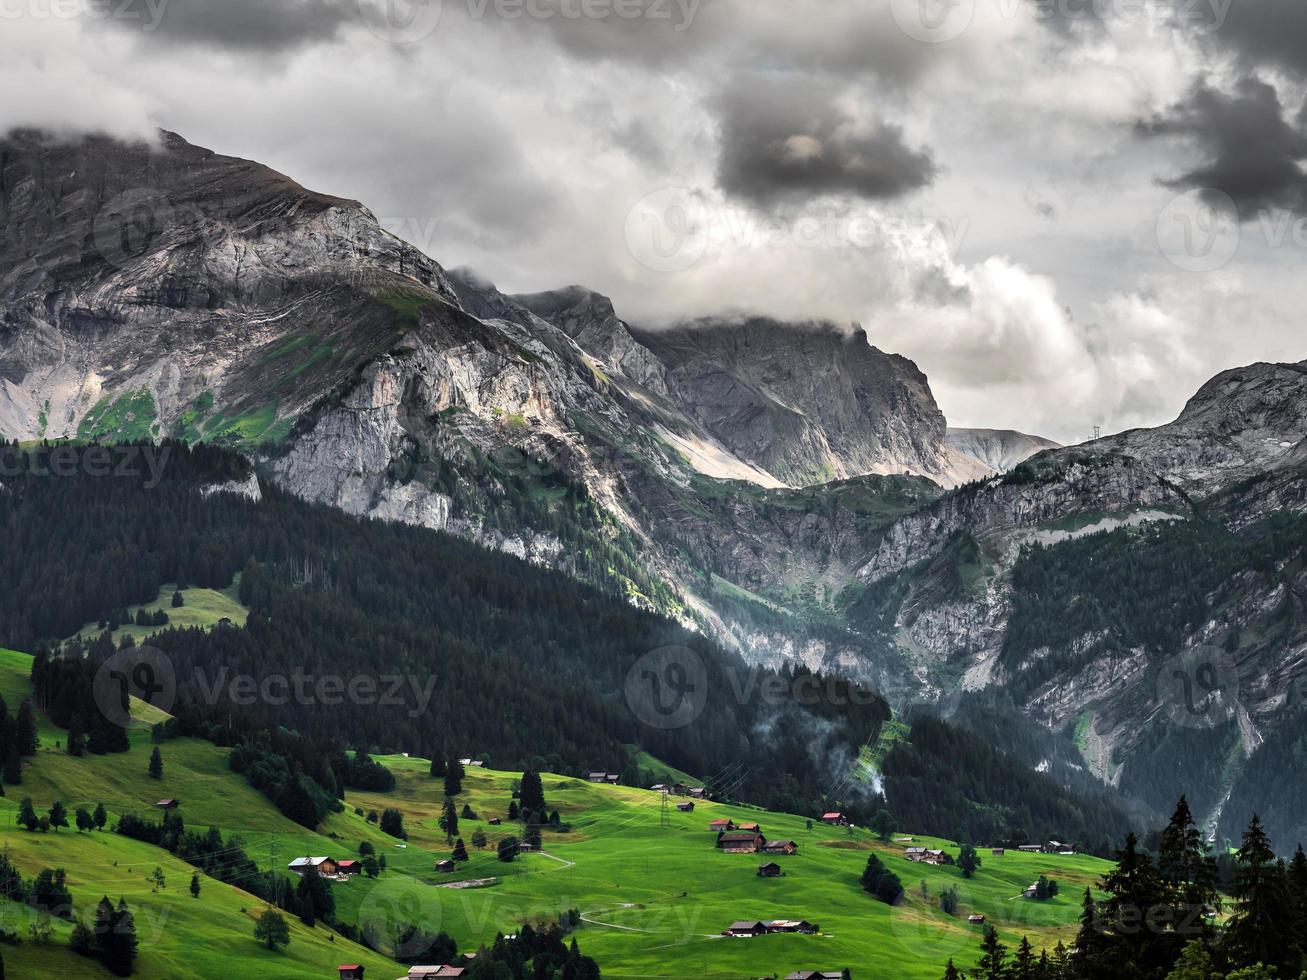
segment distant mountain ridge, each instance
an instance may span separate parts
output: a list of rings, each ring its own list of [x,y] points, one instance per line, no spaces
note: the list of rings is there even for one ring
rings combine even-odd
[[[1060,444],[1044,438],[1010,430],[955,428],[949,427],[945,440],[955,450],[979,461],[995,472],[1002,473],[1007,472],[1037,453],[1047,450],[1062,448]]]

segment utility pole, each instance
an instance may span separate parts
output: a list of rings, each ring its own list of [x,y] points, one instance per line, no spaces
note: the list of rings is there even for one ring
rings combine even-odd
[[[276,857],[277,851],[276,839],[274,837],[269,840],[269,860],[271,871],[273,878],[273,906],[280,909],[280,877],[277,871]]]

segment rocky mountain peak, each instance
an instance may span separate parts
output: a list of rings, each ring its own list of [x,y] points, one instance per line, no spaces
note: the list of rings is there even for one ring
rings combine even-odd
[[[945,442],[947,424],[931,392],[926,376],[908,358],[887,354],[872,346],[861,326],[841,327],[828,322],[786,323],[762,316],[702,318],[661,329],[636,329],[633,335],[669,369],[669,385],[708,430],[744,459],[791,485],[811,485],[858,475],[912,473],[951,485],[991,472],[983,464],[952,449]]]

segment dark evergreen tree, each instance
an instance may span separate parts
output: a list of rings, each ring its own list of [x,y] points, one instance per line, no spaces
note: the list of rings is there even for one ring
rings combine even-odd
[[[464,767],[458,759],[451,759],[448,764],[444,782],[444,796],[449,797],[455,797],[462,792],[462,781],[465,774]]]
[[[150,777],[158,780],[163,778],[163,763],[161,753],[157,746],[153,748],[150,758],[148,768],[148,773]]]
[[[1224,945],[1231,963],[1245,967],[1260,963],[1277,968],[1284,976],[1298,973],[1297,951],[1287,939],[1291,935],[1294,923],[1287,876],[1283,864],[1278,862],[1258,816],[1254,815],[1245,833],[1237,855],[1238,866],[1231,892],[1235,900],[1235,907],[1227,927]]]
[[[15,738],[20,756],[35,756],[39,743],[31,698],[24,698],[17,713]]]

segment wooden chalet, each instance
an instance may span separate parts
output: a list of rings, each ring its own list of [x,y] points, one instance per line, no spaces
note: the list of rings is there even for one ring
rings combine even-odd
[[[181,800],[174,798],[159,799],[155,804],[155,807],[166,810],[173,810],[180,806]]]
[[[820,931],[818,925],[804,920],[774,920],[766,923],[768,933],[795,933],[807,935],[816,935]]]
[[[677,810],[680,812],[693,812],[695,808],[695,803],[692,801],[687,801],[676,804]]]
[[[590,772],[587,776],[587,781],[593,783],[604,783],[607,779],[607,772]]]
[[[348,875],[359,874],[362,870],[361,863],[357,860],[349,859],[337,861],[337,873]]]
[[[338,966],[339,980],[364,980],[365,966],[358,964],[346,964]]]
[[[835,826],[843,826],[848,824],[848,820],[842,812],[830,812],[822,815],[821,819],[824,824]]]
[[[710,831],[717,832],[731,831],[736,829],[736,826],[732,820],[728,819],[711,820],[708,826]]]
[[[492,817],[487,820],[488,825],[493,826],[500,826],[502,822],[501,818],[497,817]]]
[[[1022,845],[1017,849],[1023,853],[1043,853],[1043,847],[1039,845]]]
[[[288,866],[288,870],[301,876],[312,870],[322,876],[333,875],[337,873],[338,867],[337,862],[327,856],[306,856],[292,860]]]
[[[791,840],[782,840],[779,839],[766,841],[763,848],[764,852],[770,855],[793,855],[797,853],[798,847],[797,843]]]
[[[466,975],[466,968],[447,965],[439,966],[413,966],[409,968],[406,980],[445,980],[445,978],[458,978]]]
[[[978,925],[986,923],[986,916],[982,914],[974,914],[969,916],[968,917],[968,923],[972,925]]]
[[[762,835],[752,832],[746,833],[737,832],[722,834],[719,838],[717,846],[726,853],[758,853],[762,849],[764,842]]]
[[[737,829],[741,831],[745,831],[761,833],[761,826],[757,823],[742,823],[738,825]]]
[[[443,859],[435,863],[434,868],[437,872],[446,873],[450,873],[456,870],[456,863],[450,859]]]
[[[799,970],[786,975],[785,980],[840,980],[843,976],[843,971],[831,971]]]
[[[766,923],[759,921],[736,921],[722,935],[743,938],[748,938],[766,935],[768,930]]]
[[[992,856],[1005,856],[1005,848],[993,848],[991,851]]]
[[[784,873],[780,865],[774,862],[770,862],[759,866],[757,873],[759,877],[770,878],[782,877]]]

